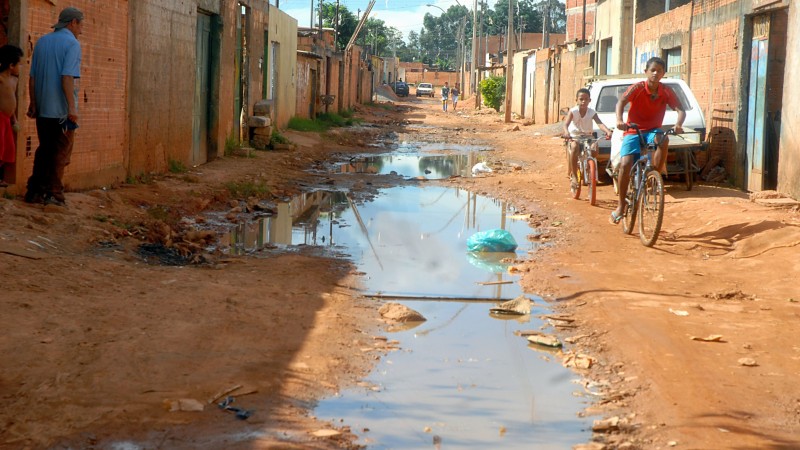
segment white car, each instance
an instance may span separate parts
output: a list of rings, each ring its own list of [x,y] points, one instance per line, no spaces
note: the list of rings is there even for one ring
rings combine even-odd
[[[589,106],[597,111],[599,118],[608,128],[615,129],[616,123],[616,117],[615,110],[617,101],[632,84],[646,80],[642,78],[618,78],[594,81],[588,85],[591,98]],[[705,141],[706,125],[704,116],[699,104],[688,85],[682,79],[668,78],[664,77],[661,82],[672,89],[680,101],[686,113],[686,118],[682,127],[688,132],[693,130],[699,133],[699,142]],[[604,135],[595,122],[594,131],[602,138],[598,141],[599,149],[598,162],[605,162],[610,158],[612,142],[604,139]],[[677,112],[668,107],[663,122],[663,126],[674,125],[677,119]],[[621,141],[621,131],[615,130],[612,141]],[[627,114],[630,104],[628,104],[623,115],[623,120],[627,120]]]
[[[434,89],[432,83],[420,83],[416,87],[416,96],[419,97],[423,95],[431,97],[434,97]]]

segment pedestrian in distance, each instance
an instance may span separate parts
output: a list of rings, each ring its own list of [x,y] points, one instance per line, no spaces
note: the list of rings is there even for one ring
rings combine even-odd
[[[569,170],[571,186],[574,191],[576,189],[579,182],[577,174],[578,156],[580,151],[579,144],[574,138],[581,136],[593,135],[593,123],[597,123],[599,128],[606,134],[606,139],[610,139],[612,131],[603,124],[595,110],[588,106],[591,100],[590,91],[585,88],[580,88],[576,94],[576,99],[577,105],[570,109],[564,121],[563,128],[562,138],[566,139],[569,147],[570,163]],[[594,142],[592,149],[592,153],[596,158],[597,152],[597,142]]]
[[[450,92],[450,89],[448,83],[446,81],[441,89],[442,103],[442,108],[444,112],[447,112],[448,106],[448,100]]]
[[[454,111],[456,110],[458,101],[459,100],[460,90],[460,84],[456,83],[454,87],[451,89],[450,93],[452,98],[453,110]]]
[[[16,133],[19,129],[16,112],[17,108],[17,89],[20,70],[20,61],[24,53],[20,48],[13,45],[6,45],[0,48],[0,187],[7,187],[9,183],[5,182],[5,172],[7,167],[16,161]]]
[[[35,153],[33,171],[28,180],[25,201],[29,203],[41,203],[65,206],[64,186],[62,180],[65,168],[69,164],[74,141],[74,135],[79,123],[78,106],[78,95],[82,52],[78,37],[82,34],[84,14],[75,7],[67,7],[60,12],[58,22],[51,27],[55,30],[43,36],[36,42],[32,57],[29,82],[30,104],[27,114],[29,118],[35,118],[39,145]]]
[[[647,61],[645,70],[646,80],[631,85],[617,102],[616,109],[617,128],[625,132],[620,151],[621,160],[618,175],[618,205],[609,218],[610,223],[617,224],[623,217],[631,167],[640,156],[641,146],[637,132],[623,121],[623,112],[627,104],[631,104],[627,121],[638,125],[647,143],[653,143],[662,126],[667,106],[678,112],[674,130],[677,135],[683,132],[682,125],[686,117],[683,107],[672,89],[660,83],[665,73],[666,63],[660,57],[652,57]],[[653,156],[653,168],[664,173],[669,141],[666,135]]]

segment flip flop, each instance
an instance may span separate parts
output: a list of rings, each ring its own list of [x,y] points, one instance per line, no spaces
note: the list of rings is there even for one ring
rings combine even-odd
[[[619,223],[623,216],[621,214],[617,215],[615,211],[612,211],[609,219],[609,223],[615,225]]]

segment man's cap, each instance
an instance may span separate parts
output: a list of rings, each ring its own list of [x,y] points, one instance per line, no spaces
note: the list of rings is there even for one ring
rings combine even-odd
[[[60,29],[65,27],[74,20],[82,21],[84,17],[83,13],[75,7],[68,7],[63,9],[59,15],[59,19],[57,23],[52,26],[55,30]]]

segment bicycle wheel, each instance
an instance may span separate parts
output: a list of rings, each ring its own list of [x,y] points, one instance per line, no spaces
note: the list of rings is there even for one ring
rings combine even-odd
[[[631,172],[628,190],[626,197],[626,208],[622,218],[623,232],[626,234],[632,234],[636,220],[638,201],[637,201],[639,185],[635,183],[636,178],[635,176],[637,165],[634,166]]]
[[[652,170],[647,173],[644,184],[643,191],[640,197],[638,212],[639,214],[639,233],[642,244],[648,247],[653,246],[657,240],[663,222],[664,204],[664,190],[663,179],[658,171]]]
[[[597,175],[597,170],[596,161],[593,159],[589,159],[586,161],[587,171],[586,177],[588,178],[587,182],[588,192],[588,198],[591,206],[596,206],[596,197]]]

